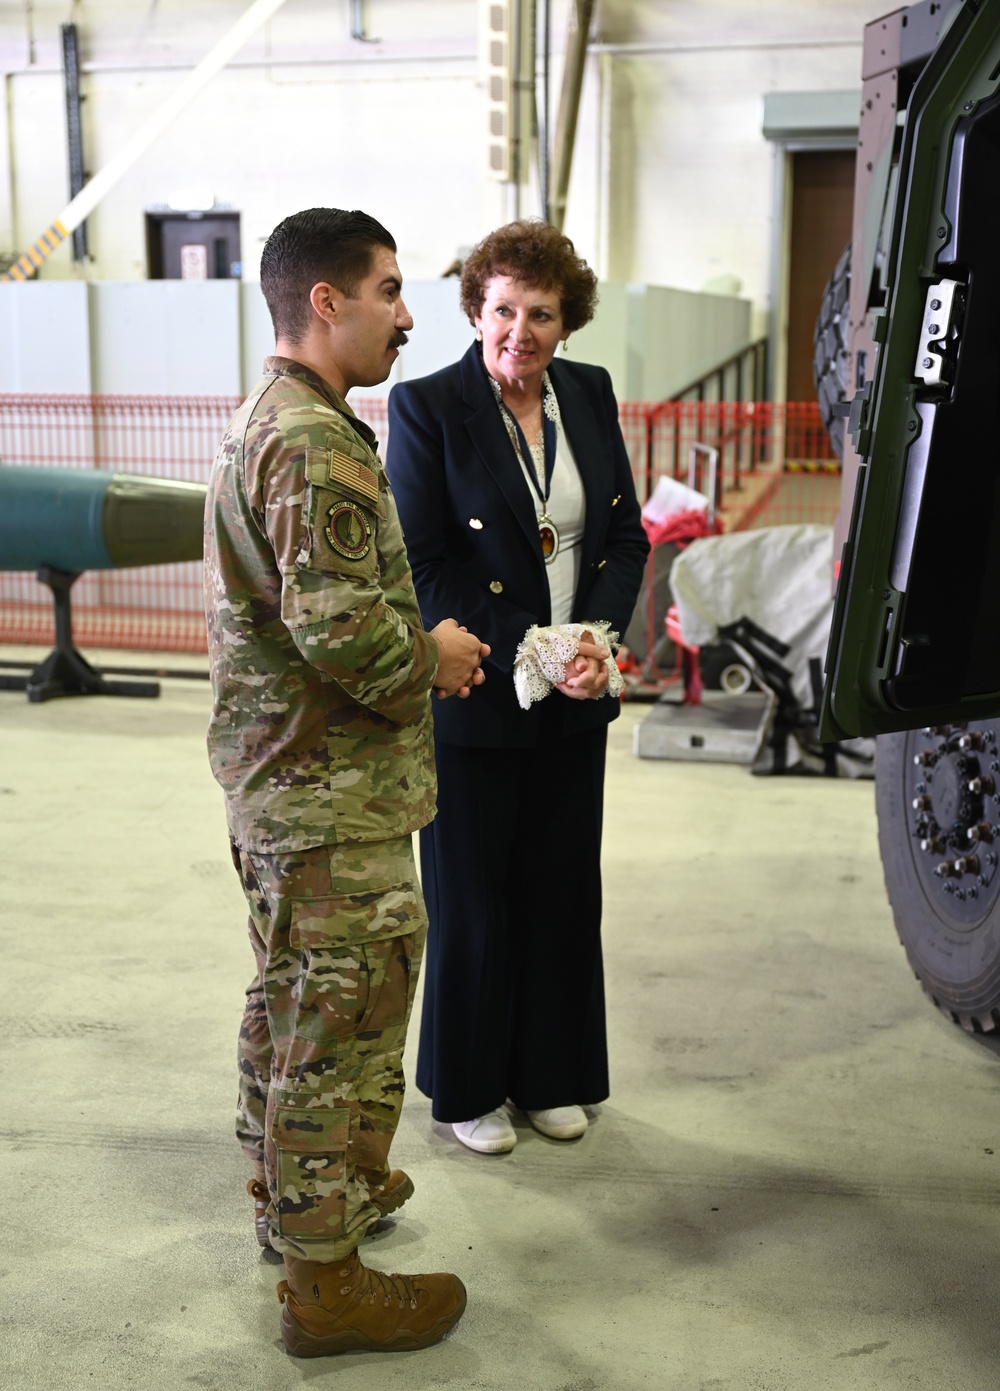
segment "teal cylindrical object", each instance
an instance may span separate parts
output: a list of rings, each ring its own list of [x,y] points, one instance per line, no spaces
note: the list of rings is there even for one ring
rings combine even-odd
[[[95,471],[0,465],[0,570],[34,570],[42,566],[71,571],[113,568],[114,564],[105,542],[103,520],[105,500],[112,475]]]
[[[198,560],[202,554],[206,484],[178,480],[94,471],[0,465],[0,570],[35,570],[44,566],[72,572]]]

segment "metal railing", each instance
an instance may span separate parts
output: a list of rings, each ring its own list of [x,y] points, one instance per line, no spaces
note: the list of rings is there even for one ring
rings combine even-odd
[[[765,337],[748,345],[670,397],[670,401],[762,401],[767,393],[768,341]]]
[[[768,342],[765,337],[751,343],[669,398],[665,405],[679,403],[701,407],[707,404],[715,407],[731,404],[737,407],[728,418],[728,427],[718,428],[719,416],[712,419],[713,437],[712,441],[698,440],[699,447],[715,449],[725,460],[717,474],[715,503],[721,502],[726,459],[731,473],[730,487],[739,491],[743,473],[754,470],[760,460],[755,446],[758,436],[753,430],[747,428],[748,416],[741,408],[763,403],[767,386]],[[675,477],[681,477],[681,445],[677,435],[672,471]]]
[[[661,475],[685,480],[691,448],[696,445],[718,451],[716,501],[742,493],[746,482],[762,469],[782,470],[788,462],[838,466],[816,403],[727,402],[693,401],[619,404],[619,413],[640,501],[647,499]]]

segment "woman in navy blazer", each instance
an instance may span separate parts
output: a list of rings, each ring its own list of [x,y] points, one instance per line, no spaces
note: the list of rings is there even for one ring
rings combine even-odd
[[[468,700],[434,703],[439,789],[437,819],[421,832],[421,870],[431,927],[416,1082],[463,1143],[480,1152],[505,1152],[517,1142],[505,1102],[525,1110],[536,1129],[556,1139],[575,1138],[587,1129],[586,1107],[607,1098],[608,1080],[601,942],[600,842],[607,724],[618,715],[618,700],[606,693],[612,660],[601,638],[609,629],[623,634],[633,611],[648,550],[608,372],[553,356],[560,341],[590,319],[596,298],[596,278],[559,230],[531,220],[501,227],[472,250],[462,274],[461,301],[478,337],[460,361],[426,378],[400,384],[390,394],[388,465],[425,626],[453,616],[491,646],[485,681]],[[513,683],[514,657],[530,628],[585,624],[578,650],[547,697],[521,709]]]

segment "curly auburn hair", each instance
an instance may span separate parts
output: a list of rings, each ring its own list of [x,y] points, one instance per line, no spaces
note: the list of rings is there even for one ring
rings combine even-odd
[[[488,234],[472,250],[464,263],[460,287],[460,305],[472,324],[481,313],[487,284],[496,276],[505,276],[532,288],[559,291],[564,327],[570,332],[581,329],[593,316],[597,300],[597,277],[585,261],[576,254],[573,242],[555,227],[535,219],[522,219],[505,225]]]

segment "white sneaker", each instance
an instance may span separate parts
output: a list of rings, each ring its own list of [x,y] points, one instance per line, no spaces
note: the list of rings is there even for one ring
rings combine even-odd
[[[457,1138],[470,1149],[483,1153],[502,1153],[511,1151],[517,1143],[517,1135],[505,1109],[501,1107],[483,1116],[468,1121],[453,1124],[452,1128]]]
[[[526,1112],[533,1127],[546,1136],[561,1140],[575,1139],[584,1134],[588,1127],[588,1119],[583,1109],[578,1106],[568,1106]]]

